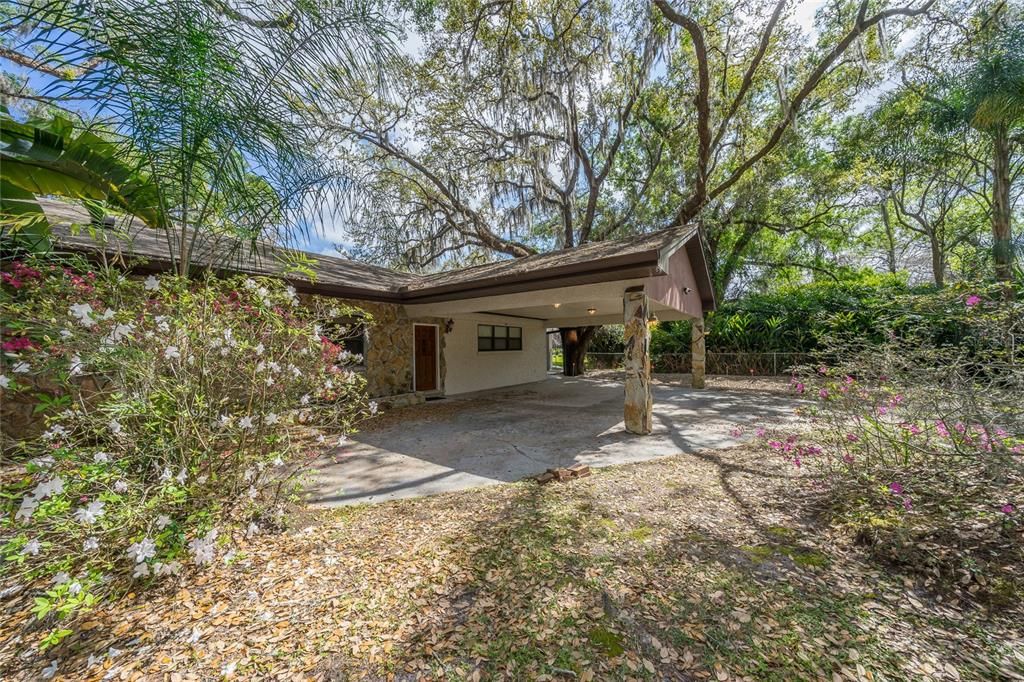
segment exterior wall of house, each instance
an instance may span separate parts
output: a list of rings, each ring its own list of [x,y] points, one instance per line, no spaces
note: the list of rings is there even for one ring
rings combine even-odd
[[[365,353],[367,392],[374,397],[389,396],[413,392],[413,371],[414,323],[439,324],[442,332],[439,336],[439,359],[440,389],[444,388],[446,374],[444,320],[436,317],[409,318],[401,305],[354,300],[347,303],[368,313],[373,319],[368,326]]]
[[[443,354],[446,358],[447,372],[444,382],[445,392],[450,395],[544,380],[547,372],[547,341],[545,324],[541,321],[490,315],[474,315],[455,317],[453,329],[445,337]],[[489,324],[521,327],[523,350],[519,351],[479,351],[477,345],[477,324]]]

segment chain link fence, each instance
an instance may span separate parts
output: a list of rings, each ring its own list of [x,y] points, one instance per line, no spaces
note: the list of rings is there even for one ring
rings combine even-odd
[[[789,374],[793,367],[811,362],[812,356],[807,353],[765,352],[746,352],[730,353],[706,352],[706,373],[712,375],[753,375],[768,376]],[[679,374],[690,373],[692,369],[692,353],[652,354],[652,371],[656,373]],[[623,367],[623,353],[587,353],[585,366],[589,369],[619,369]]]

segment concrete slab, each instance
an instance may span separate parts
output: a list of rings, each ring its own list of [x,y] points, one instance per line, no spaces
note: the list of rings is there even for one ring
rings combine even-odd
[[[789,421],[797,401],[777,391],[709,388],[701,390],[661,383],[654,385],[654,430],[644,437],[626,433],[623,424],[623,383],[615,379],[550,377],[547,381],[459,396],[409,409],[407,420],[401,412],[391,425],[356,435],[347,445],[316,460],[308,499],[314,506],[336,506],[420,496],[522,479],[553,467],[582,463],[597,467],[633,462],[707,449],[728,447],[753,436],[757,423]]]

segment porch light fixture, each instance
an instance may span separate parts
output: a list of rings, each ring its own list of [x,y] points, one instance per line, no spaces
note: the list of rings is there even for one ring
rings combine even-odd
[[[593,315],[596,313],[596,309],[592,307],[587,309],[588,314]]]
[[[552,304],[554,308],[558,309],[561,305],[561,303],[556,303]]]
[[[450,333],[453,331],[455,322],[451,317],[445,321],[445,333]]]
[[[683,293],[688,295],[689,294],[693,291],[692,288],[688,287],[683,287],[682,289]]]

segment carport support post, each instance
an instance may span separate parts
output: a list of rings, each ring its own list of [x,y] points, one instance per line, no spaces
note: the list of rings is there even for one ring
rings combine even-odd
[[[649,301],[643,287],[633,287],[626,290],[624,296],[624,338],[625,396],[624,415],[625,427],[628,432],[639,434],[649,434],[652,429],[652,399],[650,383],[650,357],[649,353],[650,333],[648,325],[649,313]]]
[[[706,351],[705,342],[705,327],[703,317],[692,320],[691,344],[691,387],[697,389],[705,388]]]

